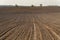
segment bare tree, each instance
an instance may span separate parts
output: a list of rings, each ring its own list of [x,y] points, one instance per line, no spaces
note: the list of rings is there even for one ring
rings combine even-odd
[[[31,6],[34,7],[34,5]]]
[[[40,4],[40,7],[42,7],[42,4]]]
[[[16,7],[19,7],[17,6],[19,5],[15,4]]]

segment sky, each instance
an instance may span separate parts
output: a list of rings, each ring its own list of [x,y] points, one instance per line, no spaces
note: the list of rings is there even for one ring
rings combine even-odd
[[[41,4],[45,5],[43,6],[52,5],[59,5],[60,7],[60,0],[0,0],[0,5],[13,5],[18,4],[16,5],[28,6],[32,5],[39,6]]]

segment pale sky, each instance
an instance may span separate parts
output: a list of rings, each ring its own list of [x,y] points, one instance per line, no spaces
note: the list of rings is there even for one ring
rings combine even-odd
[[[59,5],[60,7],[60,0],[0,0],[0,5],[15,5],[15,4],[19,5],[23,5],[28,6],[33,5],[37,6],[41,4],[46,5],[44,6],[49,5]]]

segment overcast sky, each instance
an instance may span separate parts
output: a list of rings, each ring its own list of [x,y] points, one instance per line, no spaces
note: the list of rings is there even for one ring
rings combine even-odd
[[[21,5],[26,5],[24,6],[34,5],[38,6],[38,5],[42,4],[46,6],[47,5],[59,5],[60,7],[60,0],[0,0],[0,5],[16,5],[14,4]]]

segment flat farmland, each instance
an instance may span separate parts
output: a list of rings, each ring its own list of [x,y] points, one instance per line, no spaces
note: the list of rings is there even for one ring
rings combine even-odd
[[[5,12],[7,13],[1,13],[0,16],[0,40],[60,40],[60,13],[36,13],[38,12],[34,13],[35,12],[27,13],[20,13],[22,12],[18,13],[16,11],[15,15],[14,13],[9,13]]]

